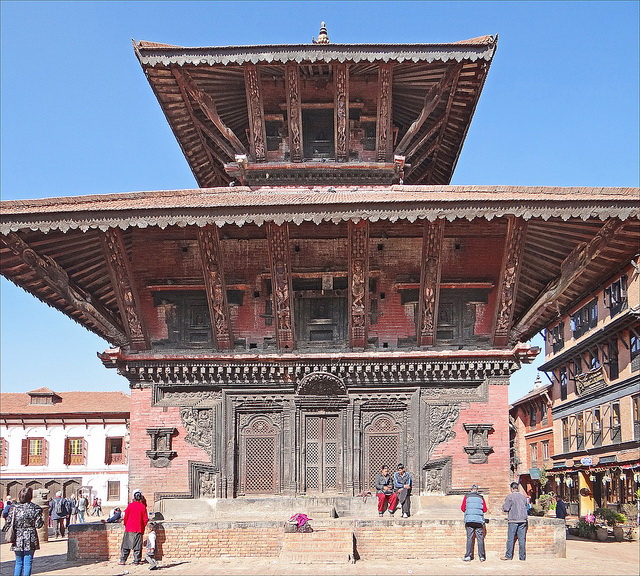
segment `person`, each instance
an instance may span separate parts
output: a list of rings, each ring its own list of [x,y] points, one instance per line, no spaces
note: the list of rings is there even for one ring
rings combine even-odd
[[[62,491],[58,491],[55,498],[49,503],[50,513],[55,529],[55,538],[64,537],[65,533],[66,520],[70,513],[68,502],[62,495]]]
[[[132,501],[125,510],[124,515],[124,521],[125,531],[121,546],[121,553],[119,565],[125,565],[130,552],[133,551],[133,564],[141,564],[141,556],[144,531],[148,522],[148,516],[146,506],[143,502],[143,496],[141,490],[135,489],[132,495]]]
[[[102,520],[103,523],[116,523],[121,521],[122,515],[121,508],[117,507],[112,510],[112,514],[106,519],[108,520]]]
[[[381,518],[384,514],[385,506],[386,505],[390,515],[393,516],[397,505],[397,495],[394,489],[392,476],[389,473],[389,469],[387,465],[382,465],[380,473],[377,474],[375,481],[375,485],[378,502],[378,513]]]
[[[466,532],[466,552],[463,561],[467,562],[473,560],[474,542],[474,535],[476,539],[479,559],[483,563],[486,559],[484,538],[485,520],[484,513],[487,512],[487,506],[483,496],[479,494],[477,485],[473,484],[469,493],[464,496],[460,509],[464,512],[464,517]]]
[[[148,524],[149,532],[145,544],[146,548],[145,559],[149,565],[149,570],[153,570],[157,569],[157,562],[155,558],[156,540],[156,535],[157,523],[151,520]]]
[[[402,507],[402,517],[407,519],[410,515],[410,501],[412,482],[412,477],[405,469],[404,464],[401,463],[397,465],[397,470],[394,474],[394,485],[397,495],[398,502],[400,502]]]
[[[514,482],[510,483],[511,492],[506,498],[503,505],[503,511],[507,512],[508,530],[505,555],[500,560],[511,560],[513,557],[516,535],[519,543],[519,559],[522,561],[526,560],[526,533],[528,524],[527,519],[527,500],[524,494],[519,491],[518,483]]]
[[[97,513],[96,515],[102,516],[103,514],[102,506],[102,502],[101,498],[97,498]]]
[[[77,501],[75,495],[76,494],[72,494],[68,502],[69,515],[67,517],[66,524],[67,529],[70,523],[77,523]]]
[[[32,565],[34,554],[40,547],[37,529],[44,525],[42,509],[37,505],[31,502],[33,495],[32,487],[28,487],[20,491],[17,503],[11,506],[8,522],[12,524],[15,529],[15,540],[10,547],[15,554],[15,561],[14,576],[30,576],[32,572]]]
[[[87,510],[88,504],[88,499],[84,495],[80,494],[77,501],[77,511],[78,519],[79,523],[84,524],[85,522],[85,514]]]
[[[560,495],[555,495],[556,503],[556,518],[565,520],[567,515],[567,510],[565,502],[562,499]]]
[[[98,516],[98,500],[97,496],[95,497],[94,498],[92,504],[92,509],[91,516]]]
[[[5,521],[5,527],[8,523],[8,515],[13,504],[10,496],[8,496],[7,495],[5,504],[3,508],[2,515]]]

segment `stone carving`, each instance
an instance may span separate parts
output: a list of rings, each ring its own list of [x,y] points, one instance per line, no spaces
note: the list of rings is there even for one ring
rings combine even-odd
[[[206,288],[215,340],[218,348],[222,350],[227,350],[232,348],[233,339],[231,334],[225,284],[221,264],[221,257],[218,233],[217,229],[208,227],[199,229],[198,236]]]
[[[200,473],[198,497],[203,498],[215,498],[216,492],[216,486],[215,473],[208,471],[204,471]]]
[[[492,447],[488,445],[488,432],[493,429],[493,424],[472,424],[464,423],[463,426],[468,435],[468,445],[464,449],[468,456],[469,463],[474,464],[485,464],[488,460],[488,454],[492,452]]]
[[[286,68],[286,80],[287,102],[290,142],[290,154],[292,162],[300,162],[302,159],[302,139],[299,77],[298,64],[289,64]]]
[[[292,307],[289,282],[290,283],[288,247],[289,242],[287,225],[279,226],[271,224],[268,229],[269,248],[272,272],[272,279],[276,324],[276,334],[279,347],[293,349],[293,338],[291,313]]]
[[[390,135],[389,133],[391,109],[391,64],[381,64],[379,68],[379,83],[378,106],[378,137],[377,141],[378,155],[378,160],[383,162],[387,160],[388,152],[391,148]]]
[[[130,278],[125,246],[120,231],[116,229],[107,229],[101,238],[106,255],[106,259],[112,279],[113,288],[119,303],[125,324],[128,329],[132,344],[144,348],[148,348],[141,320],[137,312],[138,308],[133,284]]]
[[[315,372],[306,376],[299,382],[297,392],[300,395],[329,396],[334,396],[338,395],[343,396],[347,394],[347,390],[343,380],[331,374],[323,372]]]
[[[420,287],[421,297],[421,309],[419,333],[419,345],[432,345],[435,341],[437,305],[440,276],[440,263],[439,256],[442,250],[442,245],[444,234],[444,220],[437,220],[433,223],[425,222],[422,259],[422,270]]]
[[[73,283],[68,276],[65,270],[58,265],[53,259],[47,256],[42,256],[32,249],[15,233],[10,233],[2,237],[3,242],[44,282],[72,306],[76,308],[104,331],[105,338],[111,342],[121,346],[128,346],[129,340],[108,311],[98,304],[99,300]]]
[[[449,493],[451,482],[451,458],[443,458],[427,464],[422,468],[425,470],[425,491],[439,493]]]
[[[340,162],[344,162],[348,160],[348,95],[348,64],[338,64],[334,66],[335,92],[336,153],[336,159]]]
[[[212,409],[200,409],[189,407],[181,407],[180,413],[182,424],[187,432],[185,440],[189,443],[204,450],[209,456],[212,462],[214,458],[213,449],[214,417]]]
[[[442,443],[453,439],[456,435],[453,428],[459,417],[461,407],[457,404],[446,404],[444,405],[432,405],[428,406],[429,435],[427,441],[427,462],[429,462],[434,451],[437,446]]]
[[[178,454],[172,448],[172,437],[177,432],[176,428],[170,427],[146,428],[146,430],[151,438],[151,449],[146,451],[146,455],[151,461],[151,466],[162,468],[170,466],[172,459]]]
[[[245,81],[247,89],[247,99],[254,156],[256,161],[264,161],[266,156],[264,126],[262,102],[260,91],[259,77],[256,65],[248,63],[244,65],[245,77]]]
[[[505,245],[505,260],[502,281],[499,287],[500,291],[498,313],[496,322],[495,337],[499,339],[504,339],[505,344],[512,318],[515,294],[519,274],[521,258],[524,248],[524,236],[526,229],[526,222],[520,219],[510,219],[509,224],[507,238]]]
[[[221,401],[222,395],[221,391],[201,390],[196,391],[160,390],[161,397],[159,402],[166,405],[183,406],[211,407]]]

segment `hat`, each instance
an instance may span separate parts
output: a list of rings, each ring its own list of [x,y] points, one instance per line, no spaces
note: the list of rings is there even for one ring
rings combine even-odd
[[[477,491],[478,489],[478,485],[476,484],[472,484],[471,489],[473,491]]]
[[[398,470],[403,469],[405,468],[404,464],[400,463],[399,463],[397,467]]]
[[[136,495],[134,494],[138,493],[142,495],[142,491],[139,489],[135,489],[132,494],[132,495]]]

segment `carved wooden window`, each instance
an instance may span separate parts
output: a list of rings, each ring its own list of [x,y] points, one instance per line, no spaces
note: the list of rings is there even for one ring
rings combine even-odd
[[[363,134],[363,138],[361,139],[361,143],[363,147],[363,150],[370,151],[376,151],[376,122],[363,122],[361,125]]]
[[[267,144],[267,151],[278,151],[282,140],[282,122],[278,121],[266,121],[265,124]]]
[[[48,448],[48,442],[43,438],[28,438],[22,440],[22,445],[21,464],[27,466],[42,466],[47,464]]]
[[[596,327],[598,319],[598,314],[597,299],[594,300],[584,306],[571,316],[570,323],[574,338],[578,338],[593,328]]]
[[[628,302],[628,296],[627,289],[628,277],[625,275],[614,282],[604,290],[604,304],[609,310],[611,319],[623,310],[627,308]]]
[[[83,438],[65,438],[64,451],[64,465],[84,465],[86,462],[88,447],[87,441]]]
[[[305,424],[305,466],[306,488],[307,492],[317,492],[336,491],[338,487],[338,418],[334,416],[307,416]]]
[[[106,437],[105,456],[105,464],[109,465],[116,464],[125,464],[126,460],[124,450],[124,438],[120,437]]]
[[[335,154],[334,123],[334,109],[326,109],[306,109],[302,111],[303,135],[303,143],[304,157],[308,159],[317,159],[334,158]]]
[[[629,348],[631,363],[631,371],[634,372],[640,370],[640,336],[633,331],[630,335],[630,343]]]
[[[382,465],[387,465],[391,470],[395,469],[396,464],[401,461],[400,429],[391,417],[384,415],[380,415],[375,418],[367,428],[365,434],[365,472],[364,476],[365,485],[362,489],[373,489],[376,475],[380,472]]]
[[[198,290],[192,291],[163,291],[154,293],[154,305],[161,310],[161,314],[166,323],[166,338],[155,343],[156,345],[195,348],[210,348],[213,344],[212,337],[210,313],[205,292]]]
[[[560,396],[561,400],[567,400],[567,373],[565,368],[560,368]]]
[[[552,349],[554,354],[558,352],[564,347],[564,324],[565,323],[561,322],[553,328],[546,330],[546,339],[547,343]]]
[[[120,481],[107,481],[107,501],[116,501],[120,500]]]
[[[536,443],[531,443],[530,446],[530,467],[534,468],[538,466],[538,444]]]
[[[241,479],[240,491],[247,494],[251,493],[258,494],[273,494],[279,492],[278,445],[277,447],[278,431],[267,418],[255,418],[242,432],[242,437],[240,473]]]
[[[614,380],[618,379],[619,375],[619,362],[618,343],[616,339],[612,339],[606,343],[606,347],[607,357],[605,362],[610,380]]]
[[[321,290],[296,290],[295,313],[296,338],[299,344],[311,343],[318,344],[345,344],[348,337],[348,326],[347,299],[346,295],[340,295],[339,290],[330,290],[331,295],[323,296]]]
[[[541,442],[542,452],[542,457],[544,463],[550,459],[549,444],[549,440],[545,440]]]
[[[475,327],[476,321],[476,309],[478,305],[486,304],[488,300],[488,291],[483,289],[468,290],[460,289],[443,289],[440,293],[438,311],[437,340],[450,342],[475,341],[488,338],[487,334],[476,333]]]
[[[562,418],[562,431],[563,451],[564,453],[569,452],[570,440],[570,433],[569,418]]]
[[[7,466],[8,460],[8,443],[6,439],[4,438],[0,438],[0,466]]]

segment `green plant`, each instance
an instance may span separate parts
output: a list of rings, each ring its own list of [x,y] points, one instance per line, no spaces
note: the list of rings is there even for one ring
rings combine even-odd
[[[627,521],[630,521],[632,525],[637,525],[637,520],[639,511],[638,506],[638,502],[634,503],[626,503],[621,505],[622,514],[626,517]]]
[[[578,532],[578,536],[585,538],[591,538],[593,534],[595,534],[596,530],[596,526],[593,522],[589,522],[582,516],[578,521],[577,526]]]
[[[614,527],[618,524],[626,523],[626,517],[622,514],[616,512],[610,508],[597,508],[594,515],[599,518],[610,527]]]
[[[537,498],[537,503],[541,508],[543,512],[542,516],[543,515],[550,510],[555,509],[555,496],[552,494],[543,494]]]

